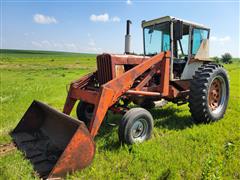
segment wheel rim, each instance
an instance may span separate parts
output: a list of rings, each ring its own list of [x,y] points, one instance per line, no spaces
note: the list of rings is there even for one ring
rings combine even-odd
[[[85,107],[84,114],[85,112],[85,117],[90,120],[91,120],[93,114],[94,106],[92,105],[88,105]]]
[[[208,96],[208,105],[212,113],[217,114],[221,111],[224,106],[224,105],[226,98],[226,84],[224,78],[220,76],[216,76],[212,81],[209,89]]]
[[[131,129],[131,133],[132,137],[135,142],[141,142],[145,140],[147,133],[148,129],[148,125],[146,120],[142,118],[140,119],[139,119],[136,121],[134,123]]]

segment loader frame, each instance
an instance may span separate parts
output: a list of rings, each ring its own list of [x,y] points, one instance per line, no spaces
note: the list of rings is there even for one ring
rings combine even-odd
[[[97,135],[97,133],[106,113],[109,109],[116,112],[121,110],[114,108],[114,106],[122,96],[145,96],[154,97],[155,99],[159,99],[163,98],[168,99],[175,99],[178,97],[184,96],[185,91],[180,91],[174,85],[170,83],[170,78],[171,52],[167,51],[156,55],[150,58],[139,60],[132,58],[128,58],[132,60],[125,62],[121,59],[120,62],[115,62],[115,64],[122,64],[131,62],[134,64],[138,63],[139,64],[117,77],[102,85],[94,90],[88,88],[89,83],[94,76],[96,76],[96,71],[95,73],[91,73],[71,83],[65,105],[64,106],[63,113],[70,115],[76,101],[81,100],[89,103],[94,105],[94,109],[93,116],[90,123],[89,130],[90,133],[93,138]],[[161,80],[160,85],[152,86],[145,86],[152,78],[157,72],[161,74],[160,78]],[[139,83],[133,88],[133,84],[136,83],[136,79],[145,73],[145,75]]]

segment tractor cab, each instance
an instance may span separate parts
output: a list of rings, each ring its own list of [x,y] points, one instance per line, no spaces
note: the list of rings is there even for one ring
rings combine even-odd
[[[210,29],[203,25],[183,20],[173,17],[169,16],[165,16],[160,18],[148,21],[142,21],[143,32],[144,50],[144,54],[147,56],[153,56],[163,51],[171,50],[171,80],[184,80],[191,79],[193,74],[197,68],[203,64],[203,61],[209,61],[209,37]]]

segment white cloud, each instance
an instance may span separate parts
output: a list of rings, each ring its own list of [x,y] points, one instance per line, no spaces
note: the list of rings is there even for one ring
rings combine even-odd
[[[226,36],[222,38],[219,38],[219,41],[223,42],[230,41],[231,40],[230,36]]]
[[[90,52],[98,53],[102,52],[102,48],[97,47],[96,43],[91,34],[89,32],[87,35],[89,40],[88,41],[88,47],[86,47],[85,51]]]
[[[211,36],[210,39],[212,41],[216,41],[217,39],[217,37],[215,36]]]
[[[43,41],[32,41],[31,44],[36,47],[38,48],[42,48],[52,50],[65,50],[76,51],[80,48],[79,47],[77,44],[71,43],[62,43],[51,41],[45,40],[41,40]]]
[[[87,44],[88,45],[81,45],[78,43],[66,42],[60,43],[62,42],[48,41],[50,40],[35,41],[31,41],[32,46],[36,48],[33,49],[43,50],[62,51],[75,52],[79,52],[96,53],[100,53],[102,52],[102,48],[96,46],[95,40],[91,37],[91,34],[88,34],[89,40]]]
[[[65,46],[63,47],[69,51],[79,51],[80,49],[79,45],[74,43],[66,43],[63,45]]]
[[[130,4],[131,6],[132,2],[131,0],[127,0],[126,2],[129,6]]]
[[[96,44],[94,40],[95,39],[89,39],[88,45],[91,46],[95,46]]]
[[[40,42],[32,41],[31,44],[37,47],[42,47],[42,44]]]
[[[235,43],[229,35],[223,36],[214,36],[214,35],[210,37],[210,56],[220,56],[226,52],[230,52],[233,56],[238,56],[237,53],[238,52],[233,43]]]
[[[54,18],[56,17],[52,17],[41,14],[35,14],[33,17],[34,22],[40,24],[56,24],[59,22]]]
[[[52,46],[51,42],[47,41],[49,40],[44,40],[40,42],[42,43],[42,45],[47,47],[51,47]]]
[[[90,20],[94,22],[105,22],[109,21],[109,15],[106,13],[98,15],[93,14],[90,16]]]
[[[211,36],[210,39],[210,41],[215,42],[223,43],[227,42],[231,40],[231,37],[229,36],[221,37]]]
[[[114,16],[111,20],[114,22],[120,22],[120,18],[116,16]]]
[[[63,47],[64,46],[60,43],[54,42],[52,44],[54,48],[58,49],[62,49]]]
[[[115,16],[111,18],[110,17],[108,13],[104,13],[104,14],[97,15],[93,14],[90,16],[90,20],[94,22],[111,22],[109,21],[114,22],[119,22],[120,20],[120,18],[116,16]]]

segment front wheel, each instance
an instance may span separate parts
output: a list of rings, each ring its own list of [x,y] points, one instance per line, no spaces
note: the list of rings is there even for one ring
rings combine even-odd
[[[151,114],[146,110],[142,108],[132,108],[124,115],[120,123],[119,129],[118,133],[120,142],[128,144],[140,143],[144,141],[149,139],[151,137],[153,126],[153,119]]]
[[[190,88],[189,103],[190,111],[195,122],[200,123],[204,122],[205,123],[219,120],[224,116],[227,106],[229,98],[229,82],[227,74],[225,70],[221,65],[215,64],[203,64],[196,72],[190,84]]]
[[[87,127],[89,127],[91,119],[92,119],[94,109],[94,105],[83,101],[80,101],[77,106],[76,111],[77,116],[79,120],[83,121]]]

